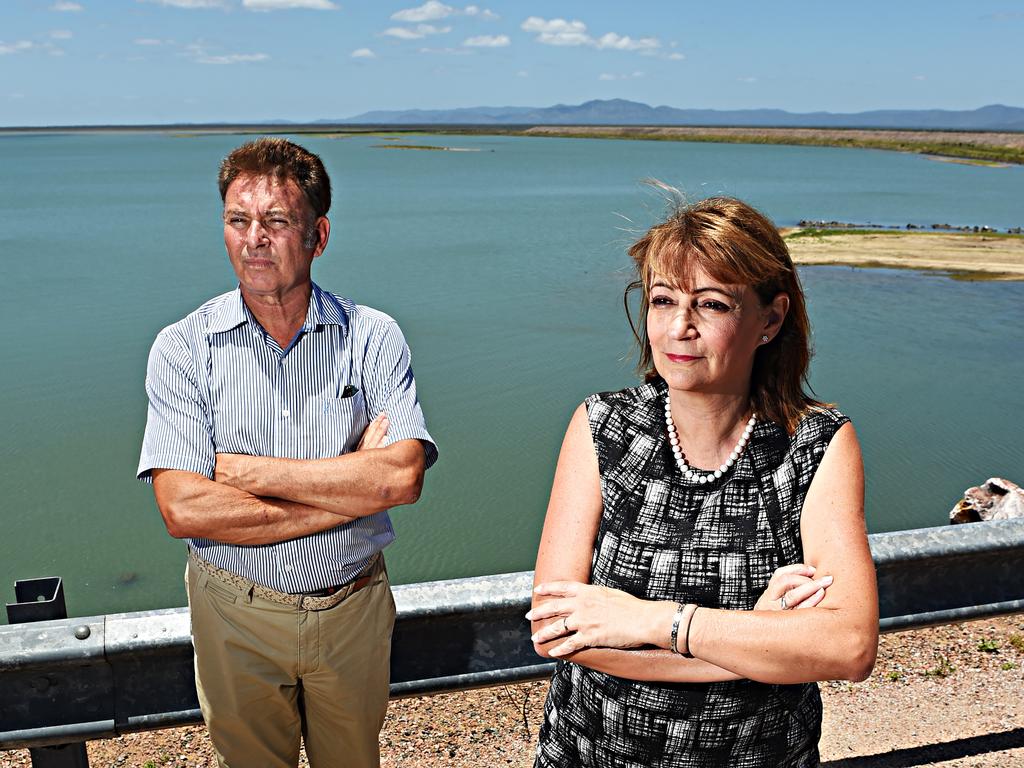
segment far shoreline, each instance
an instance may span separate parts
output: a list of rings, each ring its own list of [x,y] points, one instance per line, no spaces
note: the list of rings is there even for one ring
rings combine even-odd
[[[178,134],[183,137],[200,135],[273,134],[312,135],[335,138],[363,135],[375,136],[456,135],[606,139],[786,145],[873,149],[921,154],[934,159],[946,159],[995,168],[1024,164],[1024,132],[1005,132],[897,129],[752,127],[654,125],[542,125],[384,124],[316,123],[312,124],[266,123],[240,124],[169,124],[0,127],[0,136],[61,134],[158,133]]]

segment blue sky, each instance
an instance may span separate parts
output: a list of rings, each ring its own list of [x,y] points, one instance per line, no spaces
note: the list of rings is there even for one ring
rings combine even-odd
[[[992,102],[1024,107],[1024,5],[1020,2],[803,2],[573,1],[375,2],[352,0],[0,0],[0,126],[335,119],[374,109],[439,108],[486,105],[546,106],[602,98],[622,98],[683,108],[780,108],[799,112],[910,108],[972,109]]]

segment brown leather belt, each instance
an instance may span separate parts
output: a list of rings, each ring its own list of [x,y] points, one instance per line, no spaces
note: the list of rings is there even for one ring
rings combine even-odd
[[[190,549],[190,561],[201,571],[230,586],[243,591],[254,597],[258,597],[273,602],[306,610],[322,610],[333,607],[373,582],[384,570],[384,561],[381,553],[375,553],[367,564],[354,579],[344,584],[329,587],[307,593],[284,593],[256,583],[230,571],[218,567],[202,559],[195,551]]]

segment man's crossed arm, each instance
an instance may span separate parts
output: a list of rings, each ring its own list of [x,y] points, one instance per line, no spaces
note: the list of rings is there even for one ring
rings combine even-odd
[[[369,424],[356,451],[336,457],[304,460],[217,453],[214,480],[193,472],[157,468],[152,472],[155,497],[169,533],[176,538],[203,538],[231,544],[250,545],[274,543],[314,533],[399,505],[414,503],[419,497],[425,469],[424,449],[419,440],[401,440],[382,448],[388,424],[383,414]]]

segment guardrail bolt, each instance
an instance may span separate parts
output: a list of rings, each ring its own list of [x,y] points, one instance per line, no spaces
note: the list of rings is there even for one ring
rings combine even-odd
[[[75,637],[80,640],[85,640],[90,636],[91,632],[90,627],[86,625],[82,625],[75,628],[74,633]]]

